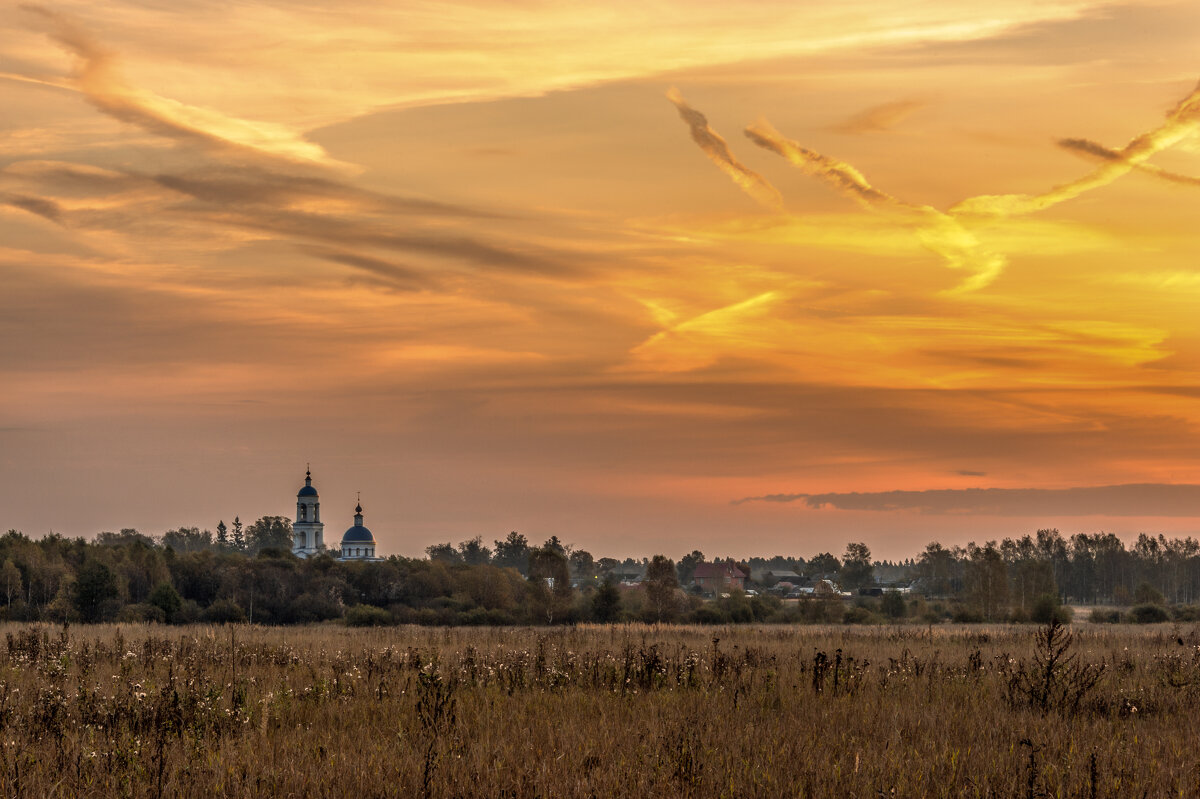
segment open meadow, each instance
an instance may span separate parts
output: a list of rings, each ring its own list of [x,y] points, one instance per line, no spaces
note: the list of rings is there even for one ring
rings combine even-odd
[[[1200,638],[1195,627],[1075,625],[1073,643],[1063,629],[1031,626],[716,627],[586,626],[563,628],[304,628],[8,625],[0,670],[0,765],[4,796],[525,796],[1151,797],[1200,795]]]

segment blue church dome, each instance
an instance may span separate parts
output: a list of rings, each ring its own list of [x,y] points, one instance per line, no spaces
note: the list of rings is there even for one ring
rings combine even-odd
[[[370,530],[363,525],[363,518],[361,505],[357,505],[355,509],[354,525],[347,530],[342,539],[342,544],[369,544],[374,545],[375,541]]]
[[[375,542],[373,535],[369,529],[362,525],[354,525],[347,530],[342,539],[343,544],[351,543],[356,544],[374,544]]]

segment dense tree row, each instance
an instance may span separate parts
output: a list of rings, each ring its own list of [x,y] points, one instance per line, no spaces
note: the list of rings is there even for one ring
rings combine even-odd
[[[787,602],[764,590],[760,596],[733,591],[709,601],[690,588],[697,565],[709,561],[696,549],[674,562],[662,555],[643,560],[598,558],[551,538],[537,547],[516,531],[488,546],[481,537],[428,547],[426,559],[395,557],[373,562],[341,562],[328,554],[302,561],[290,554],[291,524],[285,517],[264,517],[248,526],[218,524],[217,533],[184,527],[153,538],[131,530],[100,534],[92,541],[51,535],[35,540],[13,530],[0,538],[0,596],[7,619],[249,622],[291,624],[344,618],[348,623],[525,624],[628,620],[702,622],[757,621],[862,621],[906,618],[996,621],[1030,619],[1053,613],[1060,603],[1138,605],[1141,621],[1163,617],[1169,604],[1186,608],[1200,601],[1200,546],[1193,539],[1175,540],[1142,535],[1128,548],[1112,534],[1062,536],[1055,530],[1039,530],[1034,536],[949,548],[931,542],[916,560],[896,564],[873,561],[866,544],[850,543],[840,558],[825,551],[807,559],[778,556],[729,562],[762,581],[746,585],[762,590],[781,582],[776,574],[809,586],[828,582],[852,600]]]
[[[927,595],[965,599],[987,619],[1001,618],[1012,610],[1027,611],[1040,595],[1051,594],[1071,603],[1128,605],[1134,603],[1193,605],[1200,599],[1200,543],[1191,538],[1175,539],[1141,534],[1129,549],[1113,533],[1077,534],[1067,539],[1056,530],[1039,530],[1035,535],[947,549],[936,543],[929,544],[914,565],[913,572],[917,587]]]

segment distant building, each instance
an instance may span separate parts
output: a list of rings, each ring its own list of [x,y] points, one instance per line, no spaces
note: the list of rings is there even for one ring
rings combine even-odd
[[[744,590],[746,575],[734,564],[726,562],[718,563],[703,563],[696,566],[693,577],[696,585],[702,592],[715,594],[726,593],[732,590]]]
[[[297,493],[297,510],[296,519],[293,525],[293,554],[301,558],[307,558],[324,551],[323,532],[323,525],[320,521],[320,507],[318,491],[312,486],[311,471],[306,469],[305,485]]]
[[[312,484],[311,471],[306,469],[305,484],[297,493],[297,513],[293,528],[293,554],[301,558],[308,558],[326,551],[323,536],[324,526],[320,519],[320,505],[318,492]],[[355,508],[354,524],[342,536],[338,560],[381,560],[376,554],[376,542],[371,531],[363,525],[361,501]]]

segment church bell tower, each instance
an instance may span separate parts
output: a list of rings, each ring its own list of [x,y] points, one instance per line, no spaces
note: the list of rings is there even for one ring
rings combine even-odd
[[[320,520],[320,507],[318,491],[312,486],[311,471],[306,469],[305,485],[297,493],[297,513],[293,528],[293,554],[301,558],[310,557],[324,550],[323,533],[323,524]]]

